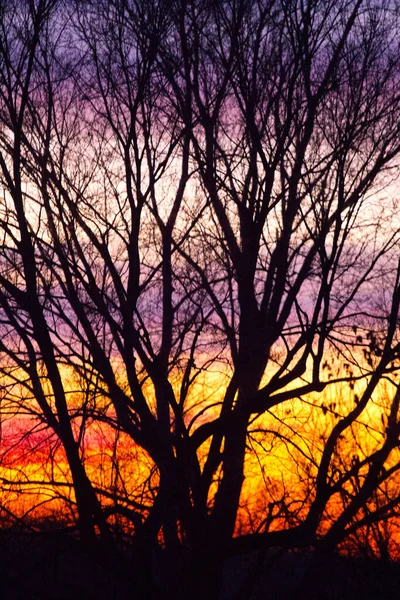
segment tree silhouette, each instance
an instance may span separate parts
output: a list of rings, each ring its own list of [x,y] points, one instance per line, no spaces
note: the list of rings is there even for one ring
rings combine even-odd
[[[31,396],[16,403],[33,411],[62,443],[71,473],[82,537],[90,541],[98,532],[111,545],[113,529],[111,516],[119,515],[132,524],[136,585],[150,594],[152,553],[161,542],[188,574],[176,594],[216,598],[223,561],[233,554],[259,548],[312,546],[335,547],[354,533],[392,516],[400,499],[391,483],[398,468],[398,318],[400,298],[395,180],[400,142],[398,15],[392,3],[249,0],[216,3],[204,1],[84,1],[66,7],[53,0],[30,1],[2,6],[0,36],[0,167],[4,194],[1,206],[1,364],[7,396],[17,383]],[[89,471],[84,440],[96,425],[113,436],[121,432],[153,467],[136,487],[120,474],[125,490],[113,497],[105,484],[100,490]],[[264,480],[265,512],[252,533],[235,536],[252,455]],[[291,459],[293,474],[276,486],[267,460]],[[70,377],[81,382],[74,400],[70,399]],[[117,469],[120,446],[115,442],[112,466]]]

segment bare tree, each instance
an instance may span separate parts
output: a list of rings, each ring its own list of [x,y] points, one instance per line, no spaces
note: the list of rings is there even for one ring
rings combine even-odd
[[[204,195],[214,216],[214,240],[209,247],[215,259],[193,265],[208,288],[223,330],[229,341],[233,374],[219,418],[200,427],[193,438],[213,437],[201,480],[206,494],[216,469],[222,467],[222,477],[205,533],[204,550],[224,548],[233,534],[243,479],[243,468],[250,421],[286,401],[314,391],[321,392],[333,379],[322,375],[326,357],[336,349],[349,369],[342,377],[352,388],[356,379],[364,376],[367,382],[355,407],[347,407],[329,433],[317,462],[314,497],[307,515],[298,526],[275,535],[276,540],[314,540],[327,503],[349,476],[349,470],[333,486],[334,454],[341,435],[358,420],[369,403],[379,380],[397,356],[398,272],[394,250],[398,242],[398,231],[390,225],[385,234],[376,231],[377,214],[368,194],[390,177],[399,148],[398,125],[398,98],[394,92],[398,69],[393,6],[370,7],[358,2],[350,5],[240,2],[231,6],[223,3],[211,8],[205,3],[190,3],[176,12],[175,29],[163,54],[177,106],[183,115],[187,96],[191,96],[193,109],[192,146]],[[324,537],[324,543],[338,542],[347,527],[378,482],[384,461],[397,445],[397,392],[394,396],[380,448],[365,459],[369,467],[360,488]],[[372,281],[378,276],[388,281],[387,296],[379,298]],[[366,364],[357,357],[357,346],[364,350]]]
[[[110,516],[118,514],[132,523],[138,584],[151,585],[151,555],[159,540],[188,566],[188,585],[197,597],[216,597],[223,559],[233,553],[256,548],[314,546],[335,547],[359,529],[390,517],[400,500],[391,482],[398,468],[398,318],[400,297],[397,224],[393,219],[397,158],[400,148],[398,13],[394,3],[259,0],[168,2],[80,2],[70,8],[45,0],[14,3],[19,17],[11,25],[13,6],[1,13],[1,174],[3,187],[0,297],[4,378],[22,382],[39,407],[38,416],[61,439],[71,471],[82,533],[90,538],[97,526],[106,540],[110,537]],[[94,426],[126,435],[150,467],[139,486],[117,472],[119,445],[115,442],[112,464],[116,474],[113,505],[105,483],[99,490],[86,467],[84,436]],[[252,455],[263,481],[266,513],[250,535],[234,536],[246,489],[244,482]],[[267,472],[276,457],[290,461],[294,472],[277,486]],[[69,400],[68,373],[81,380],[78,404]],[[332,400],[330,389],[341,390],[342,396]]]

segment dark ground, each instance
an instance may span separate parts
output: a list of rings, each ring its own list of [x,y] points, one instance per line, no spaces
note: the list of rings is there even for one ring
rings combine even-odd
[[[400,599],[400,564],[380,561],[351,560],[337,555],[322,555],[315,552],[301,552],[285,553],[277,551],[267,555],[255,554],[229,560],[225,566],[222,600],[395,600]],[[0,537],[0,600],[129,600],[140,600],[133,587],[128,591],[122,585],[117,576],[113,576],[105,559],[92,560],[82,549],[76,540],[62,535],[52,534],[32,536],[3,533]],[[155,560],[156,583],[154,587],[154,600],[173,599],[171,592],[171,582],[167,582],[168,562],[166,555],[161,553]]]
[[[259,554],[229,561],[225,567],[224,592],[220,600],[387,600],[400,600],[400,564],[396,563],[367,560],[351,560],[336,554],[324,555],[313,552],[286,553],[278,552],[274,556],[266,557]]]

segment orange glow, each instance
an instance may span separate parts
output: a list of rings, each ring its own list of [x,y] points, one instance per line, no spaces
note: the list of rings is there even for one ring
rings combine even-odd
[[[236,534],[260,531],[271,531],[295,526],[304,520],[315,494],[315,478],[326,440],[339,417],[346,414],[355,401],[355,393],[362,394],[360,383],[356,391],[344,385],[329,388],[326,393],[288,401],[253,421],[250,427],[245,465],[245,476],[237,519]],[[40,425],[34,416],[25,414],[3,419],[0,472],[1,487],[0,508],[5,523],[22,518],[33,525],[57,523],[74,524],[77,517],[71,477],[63,448],[50,430]],[[112,507],[116,502],[123,506],[140,503],[144,513],[152,504],[158,483],[158,474],[149,456],[125,434],[112,426],[96,420],[87,420],[81,444],[83,463],[104,507]],[[382,383],[365,413],[339,441],[330,470],[332,481],[351,467],[352,461],[361,460],[379,447],[385,435],[385,416],[390,398],[390,387]],[[221,370],[203,374],[192,390],[191,404],[185,415],[186,424],[192,423],[192,432],[202,422],[218,414],[219,402],[226,385],[226,374]],[[393,557],[400,556],[399,519],[391,518],[378,526],[361,528],[355,540],[367,536],[371,553],[378,555],[384,545]],[[346,506],[346,494],[352,494],[357,482],[353,477],[330,500],[321,520],[320,533],[326,532]],[[371,510],[389,496],[399,492],[395,473],[369,502]],[[121,518],[110,516],[110,521],[129,532],[133,527]],[[209,440],[198,449],[200,464],[204,461],[209,445]],[[388,459],[386,469],[400,460],[400,453],[397,449]],[[79,393],[70,396],[71,411],[79,405]],[[73,423],[76,438],[80,431],[81,417],[75,417]],[[217,487],[218,471],[209,496],[210,506]],[[345,552],[355,551],[350,538],[342,547]],[[356,522],[365,516],[363,508],[355,518]],[[357,475],[359,482],[366,474],[362,468]]]

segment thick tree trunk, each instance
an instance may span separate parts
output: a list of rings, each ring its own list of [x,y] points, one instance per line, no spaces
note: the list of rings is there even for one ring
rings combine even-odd
[[[113,540],[111,533],[103,515],[101,507],[94,490],[79,456],[75,441],[67,441],[63,440],[72,476],[79,518],[78,525],[82,541],[87,545],[91,547],[95,544],[96,538],[95,525],[99,528],[101,538],[107,543],[112,544]]]
[[[221,592],[222,576],[222,568],[223,564],[221,556],[214,552],[211,545],[193,554],[193,563],[191,572],[190,591],[190,597],[194,600],[218,600]]]
[[[215,542],[221,549],[222,553],[234,532],[236,519],[240,496],[244,479],[244,462],[246,446],[247,426],[247,420],[240,415],[235,415],[233,422],[225,438],[224,454],[223,459],[223,474],[221,482],[215,498],[214,508],[211,517],[211,528]]]

